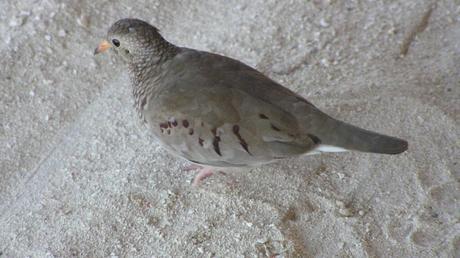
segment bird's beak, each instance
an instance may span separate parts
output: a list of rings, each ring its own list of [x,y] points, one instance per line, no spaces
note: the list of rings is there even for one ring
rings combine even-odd
[[[94,52],[94,55],[104,52],[108,49],[112,47],[112,45],[106,40],[102,40],[104,41],[101,41],[99,45],[97,47]]]

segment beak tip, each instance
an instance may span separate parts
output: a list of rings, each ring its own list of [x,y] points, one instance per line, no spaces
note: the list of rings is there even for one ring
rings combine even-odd
[[[94,55],[96,55],[100,53],[104,52],[111,47],[110,43],[108,41],[104,40],[96,47],[96,49],[94,51]]]

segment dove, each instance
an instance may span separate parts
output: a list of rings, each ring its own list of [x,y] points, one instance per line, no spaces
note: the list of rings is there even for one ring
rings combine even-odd
[[[196,185],[215,170],[234,167],[254,167],[291,157],[328,152],[354,151],[384,154],[398,154],[408,150],[408,141],[363,129],[338,120],[321,111],[303,97],[276,82],[255,69],[237,60],[218,54],[177,46],[169,42],[162,36],[157,28],[144,21],[137,19],[127,18],[116,21],[109,29],[106,38],[96,47],[95,54],[101,53],[110,49],[121,57],[127,68],[131,82],[135,108],[141,120],[166,150],[195,164],[200,170],[194,181]]]

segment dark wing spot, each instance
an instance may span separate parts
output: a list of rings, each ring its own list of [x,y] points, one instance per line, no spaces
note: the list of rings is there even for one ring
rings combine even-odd
[[[171,134],[171,130],[169,128],[167,131],[168,136],[169,135]]]
[[[243,140],[239,142],[241,143],[240,144],[243,148],[248,154],[252,155],[249,150],[248,147],[247,143]]]
[[[146,97],[142,98],[141,103],[141,107],[140,105],[141,110],[145,108],[144,107],[146,103],[146,98],[144,98]]]
[[[202,145],[203,147],[204,140],[200,138],[199,137],[198,141],[201,147]]]
[[[166,129],[167,127],[168,129],[168,124],[166,123],[161,123],[159,124],[160,128]]]
[[[164,131],[161,127],[160,129],[160,132],[163,133],[164,133]]]
[[[238,139],[240,144],[246,152],[250,155],[252,155],[249,150],[248,148],[248,144],[246,142],[241,136],[239,132],[239,127],[238,125],[234,125],[233,128],[233,132],[236,136]]]
[[[269,119],[266,115],[262,114],[259,114],[259,117],[262,119]]]
[[[189,135],[193,135],[194,133],[194,131],[191,127],[189,130]]]
[[[238,125],[234,125],[232,129],[233,129],[234,134],[239,134],[239,126]]]
[[[218,129],[215,128],[211,129],[212,134],[214,135],[213,144],[214,149],[216,153],[220,156],[222,156],[220,150],[219,143],[221,140],[219,136],[217,136],[217,130]]]
[[[270,124],[272,129],[276,131],[281,131],[279,128],[272,124]]]
[[[215,136],[213,142],[213,146],[216,153],[220,156],[222,156],[220,150],[219,144],[220,140],[221,140],[219,136]]]
[[[169,120],[167,123],[169,128],[170,127],[171,129],[172,125],[171,127],[171,122]]]
[[[188,128],[189,124],[190,123],[186,120],[183,120],[182,123],[185,128]]]
[[[310,137],[314,143],[315,144],[320,144],[321,142],[321,140],[316,136],[311,134],[307,134],[309,138]]]
[[[178,124],[179,123],[175,120],[174,119],[171,123],[175,128]]]

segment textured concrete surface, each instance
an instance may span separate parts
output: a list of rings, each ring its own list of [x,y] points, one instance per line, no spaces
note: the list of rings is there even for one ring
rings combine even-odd
[[[135,257],[334,257],[460,257],[460,132],[460,4],[459,0],[421,1],[416,0],[372,1],[299,0],[277,1],[135,1],[89,1],[23,0],[0,2],[0,257]],[[176,44],[221,53],[241,60],[259,69],[274,79],[305,96],[316,105],[333,116],[369,129],[405,138],[410,142],[410,150],[399,157],[354,153],[302,157],[250,170],[229,171],[210,177],[199,189],[189,186],[195,174],[180,170],[186,163],[165,153],[138,122],[133,110],[128,79],[123,66],[112,55],[92,56],[93,49],[113,22],[124,17],[142,18],[156,25],[167,39]]]

